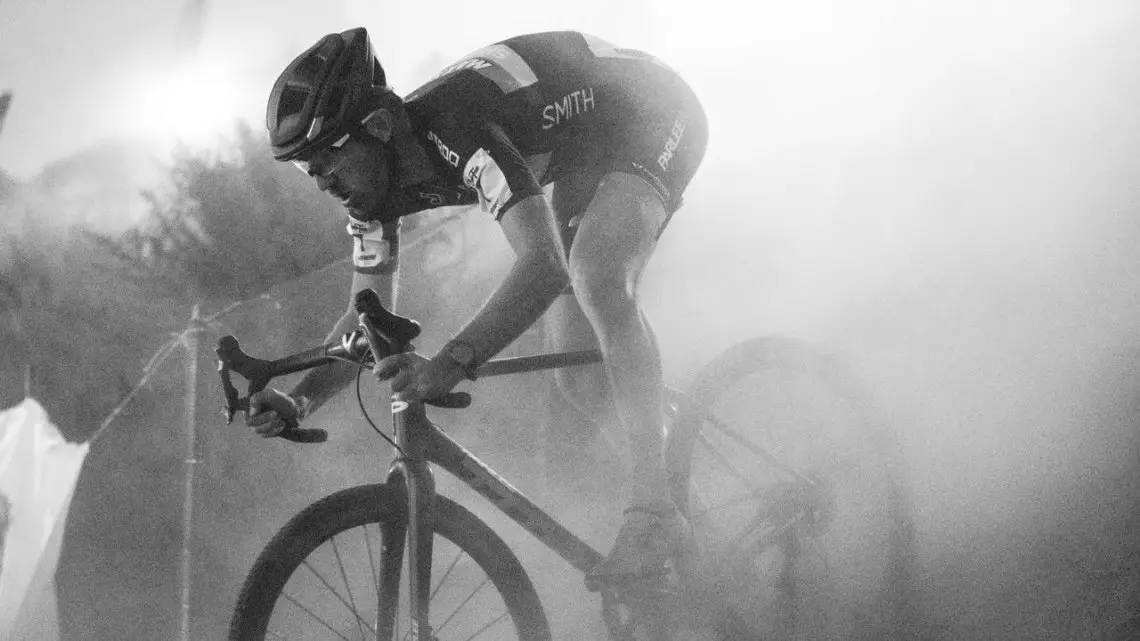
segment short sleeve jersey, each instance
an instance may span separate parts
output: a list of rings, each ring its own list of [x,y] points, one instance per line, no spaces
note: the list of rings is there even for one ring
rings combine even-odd
[[[557,180],[576,163],[587,162],[615,144],[612,132],[643,118],[655,97],[637,89],[649,78],[665,78],[667,83],[676,73],[653,56],[637,50],[620,48],[593,36],[575,30],[522,35],[484,47],[450,65],[405,97],[405,105],[414,133],[420,138],[438,172],[435,184],[417,185],[408,192],[409,207],[401,215],[443,206],[477,204],[497,220],[524,198],[542,193],[542,186]],[[393,231],[382,229],[379,222],[351,221],[348,231],[358,240],[354,257],[358,271],[382,271],[390,262]],[[542,176],[535,176],[525,159],[549,153],[553,159]]]
[[[446,67],[433,79],[411,93],[405,100],[413,128],[436,153],[434,159],[447,186],[469,190],[472,198],[497,220],[521,199],[541,192],[541,185],[557,179],[556,173],[534,176],[524,159],[538,154],[555,153],[584,145],[604,145],[605,137],[599,134],[624,116],[634,118],[636,96],[615,97],[614,87],[621,87],[623,76],[649,64],[668,69],[653,57],[639,51],[619,48],[595,37],[572,30],[524,35],[487,46]]]

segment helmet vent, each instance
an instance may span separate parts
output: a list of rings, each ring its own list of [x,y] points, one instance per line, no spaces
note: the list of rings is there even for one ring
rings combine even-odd
[[[292,115],[298,114],[303,110],[309,91],[288,86],[282,91],[280,101],[278,105],[278,115],[279,119]]]

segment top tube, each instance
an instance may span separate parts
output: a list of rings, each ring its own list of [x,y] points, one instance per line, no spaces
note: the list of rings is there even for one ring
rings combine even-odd
[[[585,350],[572,352],[554,353],[491,360],[476,369],[476,378],[496,376],[567,367],[577,366],[602,362],[601,352],[597,350]]]

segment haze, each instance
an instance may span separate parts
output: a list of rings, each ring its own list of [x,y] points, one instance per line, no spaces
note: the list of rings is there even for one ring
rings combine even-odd
[[[850,357],[899,419],[899,437],[908,453],[926,580],[948,586],[937,598],[949,613],[947,638],[1067,638],[1041,614],[1086,589],[1092,576],[1136,566],[1138,534],[1120,525],[1136,509],[1138,365],[1140,361],[1140,122],[1140,4],[1123,0],[906,1],[708,2],[411,3],[242,0],[208,5],[198,38],[186,44],[181,3],[5,0],[0,35],[0,86],[17,94],[0,140],[0,167],[21,179],[32,179],[43,165],[106,138],[143,138],[160,151],[174,138],[209,146],[241,117],[259,124],[268,86],[290,58],[326,32],[366,24],[396,88],[405,93],[441,66],[488,42],[526,31],[572,27],[660,55],[689,79],[710,113],[711,139],[707,160],[665,236],[644,283],[644,301],[662,341],[667,370],[678,380],[732,340],[776,331],[812,339]],[[168,90],[204,106],[183,112],[147,90],[174,77],[202,83]],[[1025,548],[1053,550],[1052,561],[1019,557]],[[1135,606],[1101,602],[1108,617]],[[1136,596],[1135,576],[1114,589]]]

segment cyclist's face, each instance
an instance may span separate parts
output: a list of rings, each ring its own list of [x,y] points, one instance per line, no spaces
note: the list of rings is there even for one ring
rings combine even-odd
[[[391,178],[392,159],[390,150],[377,140],[363,134],[352,134],[335,141],[331,145],[313,153],[306,162],[294,163],[316,180],[318,188],[340,200],[343,205],[361,218],[367,218],[383,207],[388,195]]]

